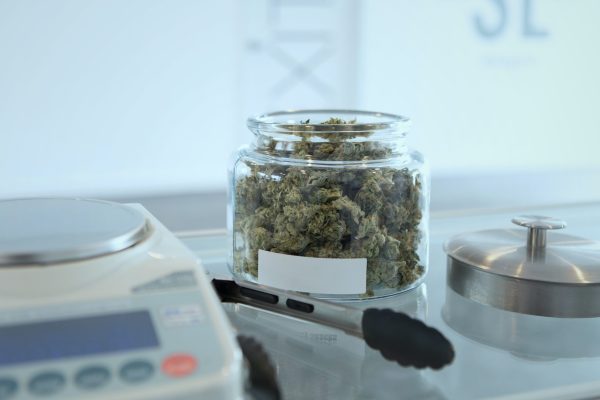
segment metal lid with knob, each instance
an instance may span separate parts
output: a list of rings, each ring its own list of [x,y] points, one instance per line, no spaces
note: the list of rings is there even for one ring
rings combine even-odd
[[[600,317],[600,242],[554,232],[549,235],[546,231],[565,228],[566,222],[554,218],[530,215],[513,218],[512,223],[529,229],[494,229],[461,234],[452,237],[444,246],[448,259],[448,286],[460,295],[484,304],[511,311],[528,314],[556,317]]]

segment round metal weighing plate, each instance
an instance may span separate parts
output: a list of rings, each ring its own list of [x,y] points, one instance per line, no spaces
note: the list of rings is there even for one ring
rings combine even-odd
[[[37,198],[0,201],[0,267],[37,264],[50,264],[75,261],[111,254],[128,248],[146,239],[151,233],[151,226],[143,214],[132,208],[120,204],[95,200],[74,199]]]
[[[512,219],[514,223],[529,229],[494,229],[456,235],[446,242],[444,249],[448,256],[448,286],[460,295],[483,304],[520,313],[554,317],[600,317],[600,242],[548,231],[566,227],[566,223],[548,217],[526,216]]]

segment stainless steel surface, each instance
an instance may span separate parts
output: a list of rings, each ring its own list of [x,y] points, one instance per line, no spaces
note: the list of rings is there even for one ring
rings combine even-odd
[[[589,285],[567,285],[560,283],[535,281],[523,279],[517,279],[482,271],[452,258],[448,258],[448,287],[466,298],[476,301],[482,304],[520,313],[550,317],[571,318],[584,318],[600,316],[600,288],[599,284]]]
[[[238,331],[253,336],[263,343],[276,365],[285,400],[316,399],[339,400],[358,399],[433,399],[558,400],[591,399],[600,397],[600,354],[595,340],[600,334],[600,318],[552,318],[511,312],[484,305],[460,296],[446,286],[446,255],[443,250],[443,243],[460,232],[475,231],[508,223],[518,213],[560,215],[569,222],[569,229],[575,236],[597,237],[600,224],[600,203],[585,205],[489,212],[475,214],[435,216],[431,219],[430,269],[423,285],[411,291],[387,298],[353,303],[354,307],[388,307],[426,319],[427,323],[440,329],[454,344],[456,351],[456,362],[441,371],[418,371],[412,368],[404,368],[386,360],[373,350],[366,348],[361,340],[338,330],[239,305],[225,307]],[[186,237],[183,241],[201,257],[205,266],[212,271],[219,271],[224,276],[227,272],[225,261],[227,242],[225,235]],[[448,320],[443,311],[451,310],[453,321]],[[519,238],[525,243],[525,234]]]
[[[61,262],[70,262],[109,254],[124,250],[144,240],[150,235],[152,228],[144,216],[136,210],[124,205],[96,200],[51,198],[37,198],[33,199],[0,200],[0,267],[23,265],[46,265]]]
[[[265,345],[269,356],[276,366],[278,378],[285,400],[333,400],[368,399],[379,400],[424,399],[433,400],[450,398],[445,396],[439,387],[431,382],[423,372],[413,368],[403,368],[394,362],[385,360],[379,353],[366,346],[362,340],[345,334],[333,328],[286,317],[242,304],[223,304],[233,324],[239,331],[254,337]]]
[[[443,314],[444,321],[454,330],[464,336],[477,342],[510,352],[516,356],[527,360],[551,361],[564,358],[587,358],[600,356],[600,343],[598,336],[600,329],[600,318],[551,318],[512,312],[488,306],[466,298],[452,290],[447,290]]]
[[[238,301],[250,306],[264,309],[292,317],[309,321],[340,330],[350,335],[362,338],[363,334],[361,323],[362,323],[363,310],[346,305],[349,303],[335,303],[324,301],[311,297],[299,295],[293,292],[272,288],[267,288],[261,285],[250,282],[245,282],[235,281],[239,286],[250,289],[267,293],[278,296],[279,300],[278,304],[270,304],[249,298]],[[310,313],[303,312],[291,309],[285,305],[288,299],[310,304],[314,306],[314,311]]]
[[[151,195],[109,198],[104,199],[121,203],[137,203],[141,204],[156,217],[171,231],[219,229],[225,230],[226,224],[226,210],[227,196],[225,191],[218,192],[179,193],[175,194]]]
[[[528,228],[527,233],[523,230],[505,229],[486,230],[460,234],[453,237],[446,243],[444,248],[448,255],[448,284],[457,293],[480,303],[520,313],[554,317],[591,317],[600,316],[600,242],[557,233],[546,234],[547,230],[564,228],[567,223],[553,218],[537,216],[514,217],[512,223]]]

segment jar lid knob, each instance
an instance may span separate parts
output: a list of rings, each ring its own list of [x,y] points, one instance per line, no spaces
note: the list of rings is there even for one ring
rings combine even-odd
[[[515,217],[511,220],[514,224],[528,228],[527,243],[527,247],[532,255],[534,255],[545,249],[547,240],[546,235],[547,230],[563,229],[567,226],[566,222],[562,220],[546,216],[532,215],[524,215],[522,216]]]

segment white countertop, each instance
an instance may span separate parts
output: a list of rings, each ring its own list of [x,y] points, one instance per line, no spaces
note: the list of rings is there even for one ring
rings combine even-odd
[[[384,299],[349,304],[361,307],[390,307],[426,319],[427,323],[440,329],[452,342],[457,352],[454,363],[440,371],[407,369],[386,360],[359,340],[329,328],[235,305],[224,305],[234,324],[241,333],[254,336],[264,344],[276,365],[285,399],[482,399],[586,399],[600,396],[600,339],[600,318],[584,319],[563,319],[521,315],[484,306],[461,297],[446,287],[446,256],[442,249],[442,243],[454,234],[474,230],[511,227],[510,218],[522,213],[548,215],[568,221],[567,233],[600,241],[600,203],[581,205],[493,212],[437,215],[432,218],[430,228],[430,264],[425,283],[417,289]],[[227,274],[225,267],[226,242],[224,232],[212,231],[185,235],[184,242],[202,258],[207,269]],[[444,319],[442,313],[444,309],[449,318]]]

